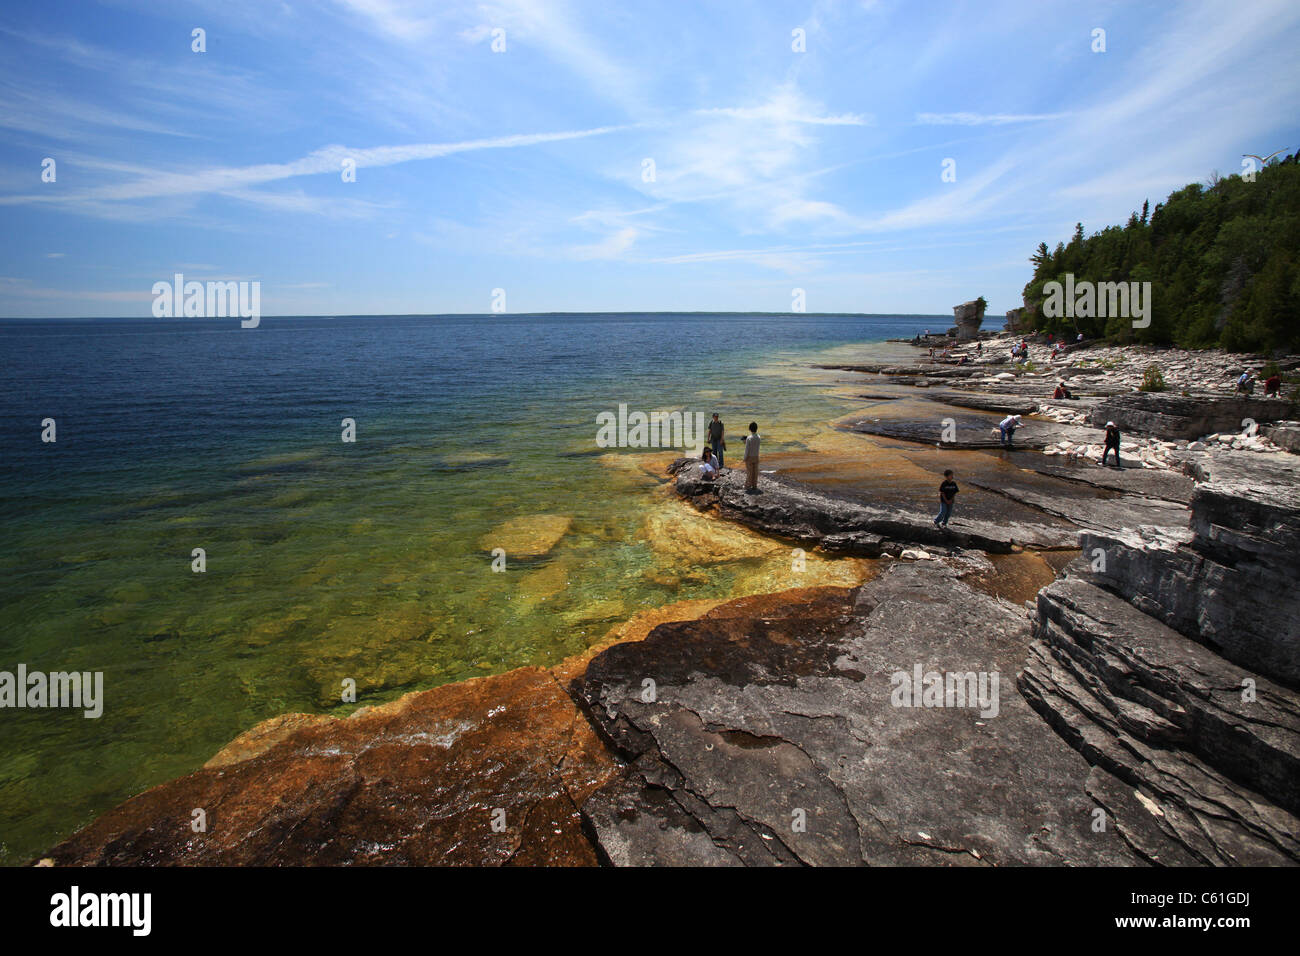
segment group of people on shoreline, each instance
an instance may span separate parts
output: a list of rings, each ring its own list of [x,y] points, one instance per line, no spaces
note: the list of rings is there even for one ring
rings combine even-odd
[[[701,454],[701,475],[706,480],[715,480],[725,470],[726,432],[718,412],[714,412],[707,428],[707,439]],[[945,469],[938,489],[939,511],[931,521],[939,530],[946,530],[951,519],[959,489],[952,469]],[[746,471],[745,490],[750,493],[758,491],[758,472],[760,439],[757,422],[750,422],[744,441],[743,459]],[[1105,467],[1112,452],[1115,458],[1114,467],[1122,468],[1120,455],[1121,433],[1114,420],[1105,424],[1104,447],[1101,466]],[[1010,414],[998,423],[1001,446],[1011,448],[1014,434],[1022,423],[1022,415]],[[1237,390],[1248,395],[1254,391],[1255,375],[1248,369],[1237,381]],[[1275,372],[1265,383],[1265,396],[1276,395],[1280,387],[1280,376]],[[1027,360],[1029,342],[1023,341],[1012,348],[1012,357]],[[1053,399],[1070,399],[1074,397],[1062,380],[1053,393]],[[1053,360],[1064,349],[1064,340],[1056,343],[1052,355]],[[929,351],[934,359],[934,348]],[[976,347],[982,352],[982,343]]]
[[[725,443],[725,425],[720,419],[719,413],[714,412],[707,428],[707,440],[701,455],[701,473],[704,480],[715,480],[724,468]],[[744,446],[743,459],[746,471],[745,491],[755,493],[758,489],[758,471],[760,440],[757,423],[751,421],[748,427],[750,433],[744,437]]]

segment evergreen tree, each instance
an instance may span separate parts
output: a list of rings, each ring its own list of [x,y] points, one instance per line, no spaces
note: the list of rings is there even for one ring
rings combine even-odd
[[[1030,258],[1034,272],[1024,289],[1025,302],[1036,307],[1035,323],[1040,330],[1061,333],[1077,331],[1118,340],[1201,347],[1219,346],[1236,349],[1300,351],[1300,166],[1295,154],[1258,172],[1252,184],[1238,176],[1211,176],[1209,184],[1191,183],[1152,207],[1148,198],[1123,226],[1109,226],[1088,237],[1078,222],[1068,244],[1057,243],[1053,251],[1042,241]],[[1151,324],[1136,330],[1125,317],[1047,317],[1042,313],[1047,282],[1064,282],[1070,272],[1077,282],[1152,282]]]

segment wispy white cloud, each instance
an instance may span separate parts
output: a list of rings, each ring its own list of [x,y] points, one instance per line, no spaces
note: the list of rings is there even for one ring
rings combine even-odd
[[[1066,118],[1072,114],[1066,112],[1043,114],[1020,114],[998,113],[986,114],[967,112],[953,113],[916,113],[915,122],[919,125],[954,125],[965,126],[1002,125],[1048,121]]]
[[[640,230],[634,227],[628,226],[613,233],[598,243],[574,247],[571,251],[573,257],[580,260],[603,259],[620,259],[633,246],[640,234]]]
[[[550,133],[522,134],[453,143],[412,144],[351,149],[341,146],[328,146],[289,163],[269,163],[240,167],[215,167],[189,172],[154,172],[129,182],[100,186],[78,191],[34,193],[0,196],[0,206],[43,202],[70,203],[140,200],[169,196],[213,193],[229,194],[248,201],[276,202],[276,198],[250,194],[246,188],[298,177],[330,173],[339,176],[345,161],[351,160],[358,169],[440,158],[455,154],[479,150],[516,148],[604,135],[621,127],[600,127],[591,129]],[[282,201],[293,204],[291,197]]]

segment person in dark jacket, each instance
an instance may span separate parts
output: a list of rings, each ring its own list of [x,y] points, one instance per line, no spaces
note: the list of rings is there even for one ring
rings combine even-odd
[[[944,480],[939,487],[940,509],[938,515],[932,520],[937,528],[946,529],[951,516],[952,509],[955,502],[955,496],[959,489],[953,478],[953,471],[949,469],[944,471]]]
[[[725,436],[725,426],[715,411],[708,426],[708,441],[716,459],[715,466],[719,469],[724,468]]]
[[[1105,466],[1107,457],[1113,449],[1115,456],[1115,467],[1121,468],[1120,453],[1120,445],[1121,437],[1119,429],[1113,421],[1107,421],[1105,428],[1105,438],[1103,456],[1101,464]]]

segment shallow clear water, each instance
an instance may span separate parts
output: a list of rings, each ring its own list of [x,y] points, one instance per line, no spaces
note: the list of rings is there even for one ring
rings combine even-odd
[[[262,719],[289,711],[342,713],[414,690],[530,664],[548,665],[581,651],[636,611],[690,598],[729,596],[818,581],[790,581],[788,553],[743,531],[709,523],[666,495],[656,475],[674,452],[598,448],[596,416],[626,403],[630,410],[718,411],[735,437],[752,418],[760,422],[765,454],[794,451],[850,405],[826,388],[834,376],[807,369],[845,345],[912,334],[936,319],[918,317],[690,315],[269,318],[252,331],[231,320],[0,320],[0,670],[103,671],[106,701],[98,720],[67,710],[0,710],[0,862],[19,864],[135,792],[198,767],[228,740]],[[540,514],[572,520],[546,556],[492,572],[490,548],[506,537],[501,523]],[[813,574],[836,581],[835,562],[811,562]],[[41,442],[41,420],[56,419],[57,443]],[[357,704],[341,701],[344,678],[357,682]],[[356,421],[356,442],[340,441],[344,417]],[[195,547],[206,550],[206,573],[190,570]]]

